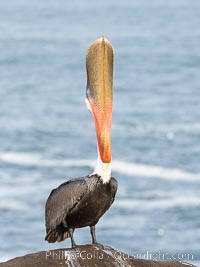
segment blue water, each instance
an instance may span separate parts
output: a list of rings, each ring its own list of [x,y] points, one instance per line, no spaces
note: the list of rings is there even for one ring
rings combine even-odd
[[[200,40],[200,2],[196,0],[177,0],[103,1],[75,1],[14,0],[0,2],[0,230],[0,261],[32,252],[70,246],[70,241],[50,246],[43,240],[45,232],[44,219],[44,204],[51,190],[67,179],[84,175],[92,172],[96,154],[96,142],[94,126],[91,117],[84,104],[86,83],[85,58],[87,48],[94,39],[104,35],[112,42],[115,50],[114,100],[113,123],[113,175],[119,180],[119,190],[113,206],[100,221],[97,227],[97,235],[98,241],[131,254],[152,252],[179,253],[184,260],[200,266],[200,162],[200,54],[199,50]],[[84,244],[90,242],[89,229],[76,230],[75,237],[77,243]]]

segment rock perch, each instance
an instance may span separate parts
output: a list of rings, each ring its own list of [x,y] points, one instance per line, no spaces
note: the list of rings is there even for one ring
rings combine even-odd
[[[190,264],[184,263],[165,261],[154,261],[139,259],[135,259],[122,252],[115,250],[111,247],[100,245],[85,245],[74,248],[60,249],[48,251],[43,251],[36,253],[30,254],[20,257],[15,258],[3,263],[0,263],[0,267],[56,267],[60,266],[71,267],[190,267],[196,267]]]

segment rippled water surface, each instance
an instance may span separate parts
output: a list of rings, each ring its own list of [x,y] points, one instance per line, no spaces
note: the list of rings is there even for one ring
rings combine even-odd
[[[69,178],[81,176],[92,172],[96,157],[96,141],[93,123],[84,103],[86,82],[85,63],[85,56],[88,45],[99,36],[104,35],[112,42],[115,49],[114,107],[113,116],[113,175],[119,180],[119,190],[113,206],[100,221],[97,227],[97,237],[99,242],[104,243],[131,254],[152,252],[179,253],[183,260],[200,265],[200,130],[200,26],[200,2],[183,0],[167,1],[162,0],[120,1],[77,1],[12,0],[14,1],[0,1],[0,167],[0,261],[35,251],[70,246],[69,240],[61,244],[49,245],[44,241],[44,205],[50,190]],[[75,237],[78,243],[82,244],[90,242],[89,229],[76,230]]]

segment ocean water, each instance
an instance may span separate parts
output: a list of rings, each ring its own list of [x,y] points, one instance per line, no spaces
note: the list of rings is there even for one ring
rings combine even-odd
[[[51,190],[67,179],[86,175],[92,172],[96,158],[96,140],[93,122],[84,102],[86,84],[85,57],[88,45],[95,39],[104,35],[112,42],[115,49],[114,99],[112,142],[113,146],[113,175],[118,179],[119,189],[114,204],[97,225],[97,237],[98,241],[130,254],[144,257],[153,253],[164,255],[164,259],[175,259],[189,262],[200,266],[200,92],[200,26],[200,2],[196,0],[177,0],[103,1],[75,1],[14,0],[0,2],[0,197],[0,261],[32,252],[70,246],[70,241],[52,245],[45,242],[44,208],[46,200]],[[75,237],[78,244],[90,243],[89,228],[76,230]]]

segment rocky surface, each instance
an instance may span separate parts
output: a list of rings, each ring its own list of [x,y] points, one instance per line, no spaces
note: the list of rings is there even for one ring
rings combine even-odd
[[[60,266],[71,267],[182,267],[195,266],[185,263],[161,261],[152,261],[148,260],[136,259],[122,252],[115,250],[111,247],[99,245],[86,245],[84,246],[80,246],[76,248],[71,249],[71,248],[62,249],[47,251],[43,251],[36,253],[30,254],[20,257],[15,258],[3,263],[0,263],[0,267],[56,267]]]

